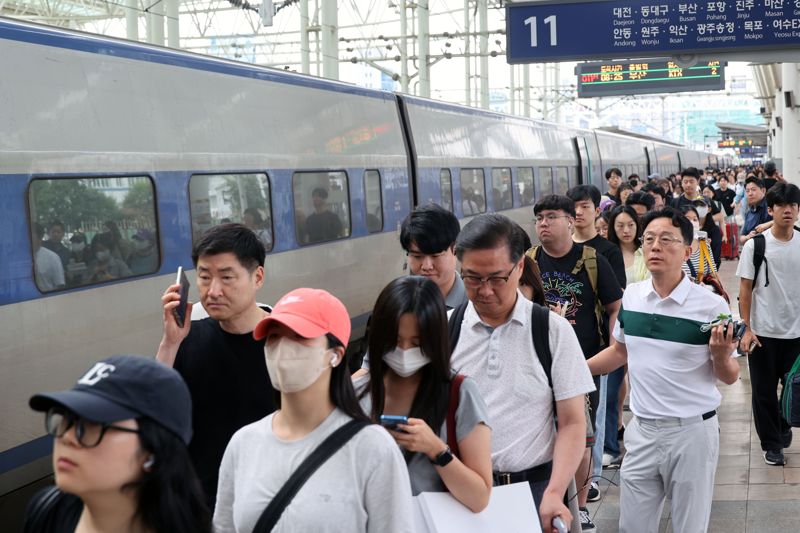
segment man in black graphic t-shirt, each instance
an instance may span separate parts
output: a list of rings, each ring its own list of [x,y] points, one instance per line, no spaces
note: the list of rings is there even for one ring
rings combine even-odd
[[[622,298],[622,290],[607,260],[588,245],[573,243],[572,234],[576,214],[573,201],[567,196],[550,195],[542,198],[534,207],[537,235],[542,244],[530,251],[540,270],[547,303],[561,312],[573,326],[584,354],[587,359],[600,351],[604,344],[602,331],[602,318],[598,312],[597,303],[609,317],[609,327],[613,328]],[[587,448],[584,458],[576,473],[576,485],[583,487],[589,474],[589,448]],[[589,394],[592,422],[598,406],[599,395],[597,391]],[[588,485],[578,493],[579,508],[585,511],[588,491]],[[599,377],[594,384],[599,387]],[[591,523],[587,511],[586,519]]]
[[[164,321],[164,333],[156,356],[159,361],[176,369],[188,385],[192,399],[194,435],[189,445],[189,453],[212,510],[216,496],[219,466],[228,441],[238,429],[262,418],[275,410],[275,394],[266,369],[263,340],[255,341],[252,334],[256,325],[270,313],[256,304],[256,292],[263,285],[265,250],[257,235],[241,224],[224,224],[211,228],[195,245],[192,258],[196,268],[198,290],[201,304],[209,316],[201,320],[191,322],[191,303],[187,311],[184,326],[179,327],[172,312],[180,302],[179,285],[170,285],[162,297]]]

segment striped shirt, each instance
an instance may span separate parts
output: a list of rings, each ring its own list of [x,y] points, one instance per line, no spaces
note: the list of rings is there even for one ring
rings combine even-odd
[[[626,345],[631,386],[631,410],[637,417],[650,418],[685,417],[697,416],[717,408],[722,397],[717,389],[709,346],[710,332],[701,332],[701,325],[714,320],[719,314],[730,314],[729,306],[721,297],[694,283],[685,276],[670,295],[662,299],[653,288],[651,279],[629,285],[623,296],[622,305],[613,333],[616,340]]]

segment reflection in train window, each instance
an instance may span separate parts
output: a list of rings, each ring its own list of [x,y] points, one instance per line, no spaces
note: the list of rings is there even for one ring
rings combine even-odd
[[[350,233],[350,218],[348,180],[346,173],[341,171],[332,172],[298,172],[293,174],[292,181],[294,200],[294,211],[297,239],[300,244],[313,244],[348,237]]]
[[[383,228],[383,220],[381,188],[381,181],[379,172],[376,170],[366,170],[364,176],[365,201],[366,213],[366,224],[369,233],[380,232]]]
[[[556,167],[556,178],[557,190],[556,194],[562,195],[566,195],[570,187],[569,182],[569,173],[567,167]]]
[[[29,200],[35,285],[43,292],[97,283],[156,272],[160,264],[159,241],[157,230],[154,187],[149,177],[143,176],[130,177],[35,179],[30,184]]]
[[[271,212],[270,185],[267,174],[261,173],[241,174],[192,175],[189,184],[193,238],[195,242],[210,228],[219,224],[234,222],[243,224],[252,230],[263,243],[268,252],[273,246],[272,216]]]
[[[485,186],[485,179],[483,169],[460,169],[460,176],[462,207],[463,216],[469,216],[478,214],[486,211]]]
[[[452,187],[451,173],[449,169],[441,169],[440,174],[441,207],[453,212]]]
[[[552,176],[553,178],[552,168],[548,167],[539,167],[540,197],[553,194],[553,185]]]
[[[525,206],[532,205],[535,199],[534,184],[534,173],[532,168],[524,168],[517,168],[517,184],[522,205]]]
[[[493,203],[495,211],[509,209],[513,207],[513,198],[512,189],[511,168],[492,168],[492,187]]]

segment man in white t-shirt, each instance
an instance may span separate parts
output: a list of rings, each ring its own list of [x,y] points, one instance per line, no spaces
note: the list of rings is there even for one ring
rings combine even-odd
[[[800,351],[800,316],[795,308],[800,298],[800,286],[796,278],[797,267],[800,263],[800,237],[794,228],[800,202],[800,190],[795,184],[777,183],[766,194],[767,208],[774,221],[771,229],[747,241],[742,250],[737,272],[740,279],[740,311],[748,329],[741,341],[741,350],[750,353],[748,359],[750,371],[754,420],[766,463],[770,465],[785,465],[783,449],[789,447],[792,439],[791,426],[782,418],[776,392],[778,381],[789,371]],[[757,248],[760,252],[761,263],[756,273]]]
[[[61,260],[56,253],[44,247],[42,240],[44,233],[44,228],[37,222],[34,226],[34,233],[32,241],[35,271],[35,280],[38,287],[41,291],[45,292],[63,288],[65,284],[65,278],[63,265]]]
[[[594,375],[608,373],[627,363],[631,387],[631,409],[635,418],[627,425],[624,437],[626,453],[621,469],[619,533],[657,533],[665,499],[671,498],[670,518],[674,532],[700,532],[708,529],[719,449],[719,425],[716,413],[721,397],[716,385],[718,379],[729,385],[738,379],[739,367],[733,355],[735,344],[732,327],[719,325],[709,329],[721,314],[730,315],[728,305],[721,297],[690,281],[680,268],[691,253],[693,228],[686,216],[671,208],[648,212],[642,222],[644,257],[652,279],[627,285],[613,334],[616,342],[588,361]]]
[[[552,358],[552,389],[534,348],[532,332],[532,304],[517,290],[523,269],[525,246],[524,230],[505,216],[497,214],[484,214],[476,217],[463,228],[456,242],[456,254],[461,263],[461,273],[468,299],[452,359],[453,368],[473,379],[486,403],[492,428],[492,456],[495,484],[529,481],[543,526],[549,526],[557,515],[569,524],[573,516],[563,502],[563,497],[583,455],[585,444],[586,419],[584,412],[584,395],[595,389],[574,330],[564,318],[548,312],[549,341]],[[553,399],[559,424],[556,433],[553,420]]]

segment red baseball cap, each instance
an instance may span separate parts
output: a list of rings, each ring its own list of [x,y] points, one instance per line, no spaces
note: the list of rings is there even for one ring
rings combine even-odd
[[[274,323],[281,323],[303,337],[308,338],[316,338],[330,333],[347,347],[351,331],[351,326],[348,311],[341,301],[326,291],[318,289],[300,288],[292,291],[283,296],[274,307],[270,316],[259,322],[253,333],[255,339],[260,340],[266,337],[268,331]]]

